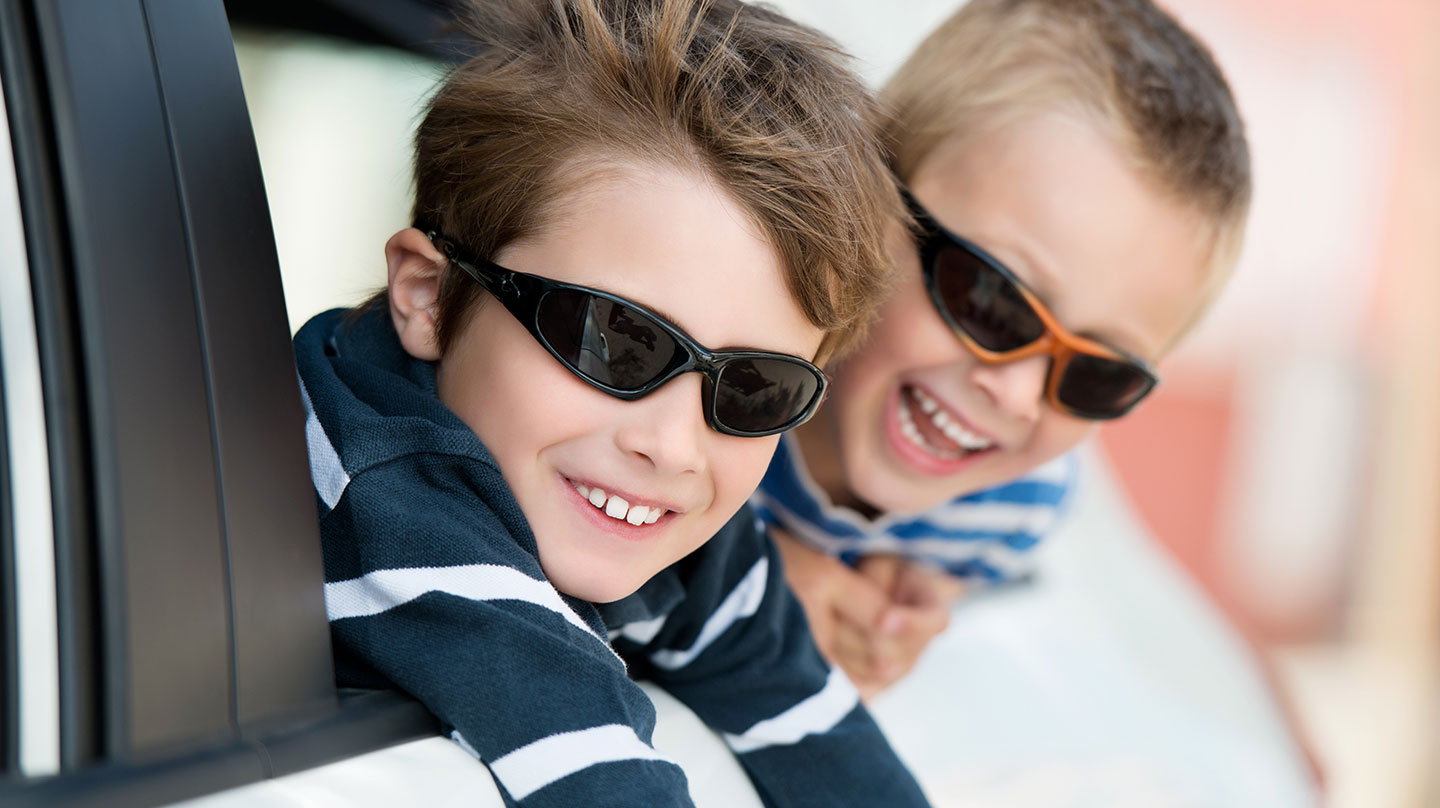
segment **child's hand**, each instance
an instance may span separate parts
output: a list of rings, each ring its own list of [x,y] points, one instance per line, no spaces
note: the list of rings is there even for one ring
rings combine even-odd
[[[842,652],[837,643],[840,626],[845,625],[844,649],[864,644],[854,638],[868,633],[868,627],[875,626],[891,604],[888,590],[839,561],[795,539],[783,530],[771,527],[770,532],[784,561],[787,582],[805,610],[816,645],[829,661],[845,670],[864,693],[865,689],[857,676],[865,671],[852,664],[854,655]],[[856,626],[867,627],[863,632]]]
[[[795,539],[783,530],[770,529],[785,564],[787,580],[806,612],[815,641],[824,656],[847,673],[867,701],[906,674],[932,639],[948,625],[950,606],[961,592],[961,585],[952,577],[888,554],[864,558],[857,571]]]
[[[948,624],[951,604],[961,595],[962,587],[952,576],[892,555],[873,555],[860,560],[859,572],[889,594],[889,604],[874,621],[864,625],[841,619],[836,631],[835,654],[867,699],[888,687],[910,671],[925,648]]]

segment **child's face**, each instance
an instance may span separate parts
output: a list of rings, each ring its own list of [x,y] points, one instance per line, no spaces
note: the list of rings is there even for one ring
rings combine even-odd
[[[686,372],[640,400],[625,402],[590,387],[551,357],[502,305],[484,300],[438,366],[441,400],[470,425],[492,453],[536,535],[542,569],[560,591],[593,602],[609,602],[628,595],[655,574],[700,546],[742,505],[762,477],[779,438],[742,438],[718,433],[707,426],[701,407],[701,375]],[[558,205],[558,224],[537,237],[509,246],[493,259],[507,268],[608,291],[658,311],[710,349],[750,347],[813,358],[823,333],[810,324],[787,289],[781,260],[737,205],[697,174],[630,164],[610,172]],[[623,517],[632,515],[608,495],[620,496],[631,507],[665,510],[656,522],[634,526]]]
[[[945,143],[920,164],[908,185],[916,198],[945,229],[977,243],[1033,289],[1067,329],[1153,362],[1178,335],[1201,300],[1206,273],[1199,217],[1146,185],[1122,152],[1092,128],[1058,116],[1033,117],[970,141]],[[828,485],[825,469],[813,469],[818,480],[844,501],[857,499],[883,511],[917,510],[1012,479],[1075,446],[1096,424],[1056,410],[1043,396],[1050,359],[1044,355],[1002,364],[983,364],[951,332],[928,297],[913,236],[896,227],[892,243],[899,270],[897,286],[867,344],[833,371],[830,401],[800,435],[808,457],[820,441],[829,441],[837,454]],[[913,422],[916,429],[901,428],[903,419]]]

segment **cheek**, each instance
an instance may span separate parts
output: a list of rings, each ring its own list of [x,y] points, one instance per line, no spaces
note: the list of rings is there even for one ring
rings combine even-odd
[[[1032,465],[1038,465],[1075,447],[1097,429],[1099,422],[1077,418],[1054,410],[1047,405],[1044,420],[1029,448],[1027,461]]]
[[[493,306],[476,313],[461,340],[480,333],[485,335],[454,346],[441,362],[437,373],[440,400],[468,424],[501,464],[508,475],[507,462],[520,453],[533,453],[571,433],[585,431],[580,422],[587,408],[575,406],[571,392],[573,378],[524,332],[508,313]],[[506,319],[492,317],[496,311]]]
[[[858,408],[880,406],[897,377],[908,371],[949,365],[966,358],[968,354],[950,331],[932,305],[919,278],[901,282],[892,297],[881,307],[879,320],[873,325],[867,339],[860,349],[833,369],[834,383],[827,406],[833,406],[839,413],[852,412]]]
[[[951,332],[930,299],[917,270],[916,275],[901,282],[892,296],[881,309],[880,320],[876,323],[873,344],[877,351],[866,352],[881,353],[890,364],[899,367],[922,367],[943,364],[953,361],[963,355],[962,345]]]
[[[710,453],[709,463],[713,473],[715,496],[711,509],[728,519],[744,503],[758,486],[773,456],[780,437],[744,438],[717,434]]]

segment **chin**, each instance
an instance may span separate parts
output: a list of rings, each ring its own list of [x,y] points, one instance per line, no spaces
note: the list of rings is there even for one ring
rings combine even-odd
[[[608,572],[603,565],[577,565],[558,570],[549,570],[542,561],[540,566],[552,586],[565,595],[595,603],[607,603],[632,596],[649,578],[636,579],[636,576]]]
[[[851,489],[856,498],[879,513],[911,512],[924,510],[952,498],[944,494],[932,496],[902,480],[890,480],[871,484],[852,485]]]
[[[884,465],[884,460],[877,458],[872,460],[857,474],[847,474],[847,484],[854,497],[880,513],[904,513],[928,510],[974,489],[966,487],[967,481],[964,476],[958,475],[954,478],[934,478],[914,479],[900,470]]]
[[[608,603],[620,600],[634,594],[645,581],[639,581],[629,585],[616,585],[612,582],[600,582],[591,587],[585,589],[585,594],[573,594],[573,596],[590,602],[599,604]]]
[[[573,575],[546,573],[552,585],[563,594],[593,603],[607,603],[622,599],[636,592],[645,581],[625,579],[618,580],[614,577],[599,575],[592,569]]]

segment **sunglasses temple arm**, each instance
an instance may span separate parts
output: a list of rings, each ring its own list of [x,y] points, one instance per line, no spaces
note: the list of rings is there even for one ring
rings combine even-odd
[[[447,259],[458,267],[495,297],[504,301],[516,299],[522,296],[524,289],[530,279],[514,271],[498,267],[481,269],[477,264],[458,255],[454,243],[430,230],[427,235]]]
[[[454,263],[480,284],[490,294],[502,300],[515,297],[518,291],[511,277],[512,273],[494,274],[481,271],[470,262],[458,259],[451,259]]]

